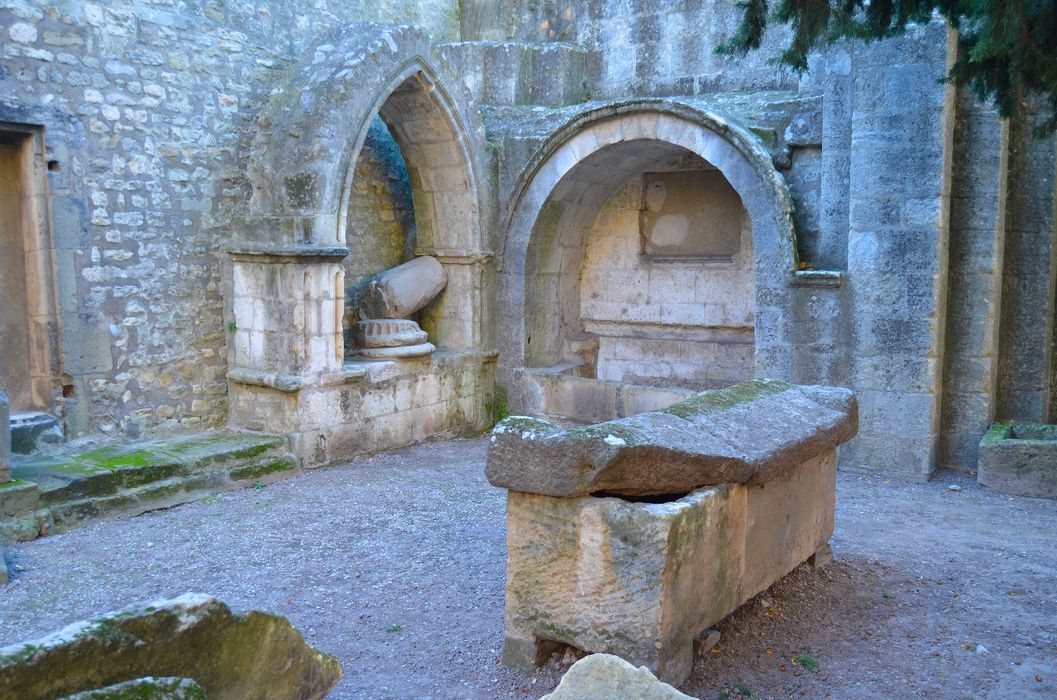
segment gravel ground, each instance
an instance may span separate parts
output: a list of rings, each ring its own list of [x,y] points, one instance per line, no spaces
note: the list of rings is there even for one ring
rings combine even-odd
[[[556,658],[534,675],[501,666],[505,495],[483,478],[484,438],[426,444],[311,473],[261,489],[224,494],[166,511],[103,523],[14,547],[8,552],[16,577],[0,594],[0,645],[35,638],[70,622],[142,601],[197,591],[211,593],[238,609],[261,608],[288,616],[312,644],[339,657],[346,673],[332,698],[536,698],[553,688],[567,664]],[[740,686],[761,698],[888,697],[981,698],[1057,697],[1057,503],[990,493],[962,475],[948,474],[930,484],[911,484],[848,473],[839,474],[835,563],[819,573],[802,567],[720,623],[722,643],[697,664],[684,692],[711,699]]]

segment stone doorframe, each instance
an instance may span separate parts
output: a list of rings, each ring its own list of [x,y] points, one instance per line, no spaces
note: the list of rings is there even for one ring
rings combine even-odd
[[[346,230],[346,208],[356,160],[373,120],[379,116],[387,123],[408,164],[416,217],[418,253],[436,256],[445,267],[450,280],[447,289],[423,314],[422,324],[439,348],[489,350],[492,345],[490,306],[485,297],[493,262],[486,241],[493,206],[490,173],[478,111],[460,81],[448,76],[427,35],[411,27],[371,23],[349,25],[322,37],[276,90],[260,116],[247,171],[252,190],[247,214],[235,225],[228,280],[229,381],[267,386],[283,391],[342,381],[344,357],[342,330],[344,283],[341,261],[356,242],[356,232]]]
[[[62,392],[62,371],[60,357],[60,330],[55,275],[54,244],[52,238],[44,131],[38,126],[0,122],[0,140],[4,145],[18,149],[22,190],[20,194],[22,234],[20,254],[24,255],[24,288],[27,304],[24,310],[26,323],[29,375],[26,379],[26,396],[13,394],[7,387],[12,412],[35,411],[53,412],[60,407]],[[2,429],[8,429],[6,420]]]
[[[502,219],[497,254],[498,279],[497,340],[500,354],[496,380],[507,390],[511,409],[520,411],[539,402],[525,392],[534,392],[532,383],[523,377],[528,354],[526,345],[527,292],[532,276],[530,249],[538,242],[537,222],[552,193],[587,157],[620,142],[646,140],[679,146],[698,155],[721,171],[737,192],[751,220],[755,265],[755,376],[789,380],[788,356],[792,348],[786,333],[794,298],[788,288],[795,278],[798,262],[792,201],[785,180],[775,168],[768,150],[749,132],[729,120],[695,106],[666,99],[615,102],[580,113],[556,129],[536,153],[516,183]]]

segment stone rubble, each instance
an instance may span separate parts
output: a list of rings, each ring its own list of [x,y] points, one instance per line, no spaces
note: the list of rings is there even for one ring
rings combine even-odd
[[[135,606],[72,624],[46,637],[0,648],[0,697],[39,700],[85,692],[151,676],[192,678],[211,700],[315,700],[323,697],[343,675],[338,660],[307,645],[298,631],[283,617],[262,612],[233,613],[225,604],[205,594],[189,593],[178,597]]]

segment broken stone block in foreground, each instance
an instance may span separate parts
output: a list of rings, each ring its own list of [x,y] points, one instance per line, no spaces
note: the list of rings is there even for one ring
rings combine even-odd
[[[553,692],[544,696],[539,700],[597,700],[603,698],[610,700],[626,699],[645,700],[693,700],[688,696],[660,681],[644,668],[637,668],[618,657],[606,654],[593,654],[578,661],[567,671]]]
[[[681,685],[693,666],[693,638],[827,546],[834,524],[836,446],[854,435],[857,425],[855,399],[847,390],[753,380],[722,391],[705,392],[660,411],[568,431],[536,419],[510,418],[497,425],[487,467],[490,482],[508,487],[508,550],[504,662],[526,670],[542,663],[558,644],[620,656],[636,666],[646,666],[665,682]]]
[[[342,670],[338,660],[307,645],[300,634],[284,617],[256,611],[235,614],[222,602],[202,594],[186,594],[174,599],[130,608],[71,625],[44,638],[0,648],[0,699],[45,700],[154,677],[194,680],[210,700],[310,700],[324,697],[341,677]]]

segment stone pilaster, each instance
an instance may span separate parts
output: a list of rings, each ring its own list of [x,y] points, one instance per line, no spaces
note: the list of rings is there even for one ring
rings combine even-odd
[[[1055,171],[1057,167],[1057,139],[1052,135],[1041,139],[1035,132],[1046,112],[1037,104],[1025,100],[1010,127],[1009,176],[1004,259],[998,381],[997,418],[1052,423],[1057,417],[1054,413],[1053,361],[1055,284],[1057,280],[1057,214],[1055,204]]]
[[[342,318],[344,299],[344,273],[340,261],[348,253],[345,248],[296,247],[288,246],[236,250],[231,252],[233,264],[233,319],[228,329],[233,332],[234,372],[250,371],[275,375],[277,381],[301,381],[340,370],[344,361],[344,341],[342,333]]]
[[[953,88],[936,83],[954,58],[955,41],[943,24],[936,22],[912,29],[906,37],[874,43],[857,49],[851,147],[847,291],[849,295],[851,360],[847,385],[854,388],[860,404],[861,426],[860,435],[841,449],[842,467],[883,471],[926,480],[937,467],[949,232],[949,201],[954,102]]]
[[[996,109],[965,94],[961,96],[955,129],[953,182],[951,204],[950,264],[947,295],[946,346],[944,365],[940,466],[966,471],[976,468],[978,447],[981,437],[995,418],[996,400],[996,380],[1006,214],[1009,132],[1008,122],[1000,120]]]

